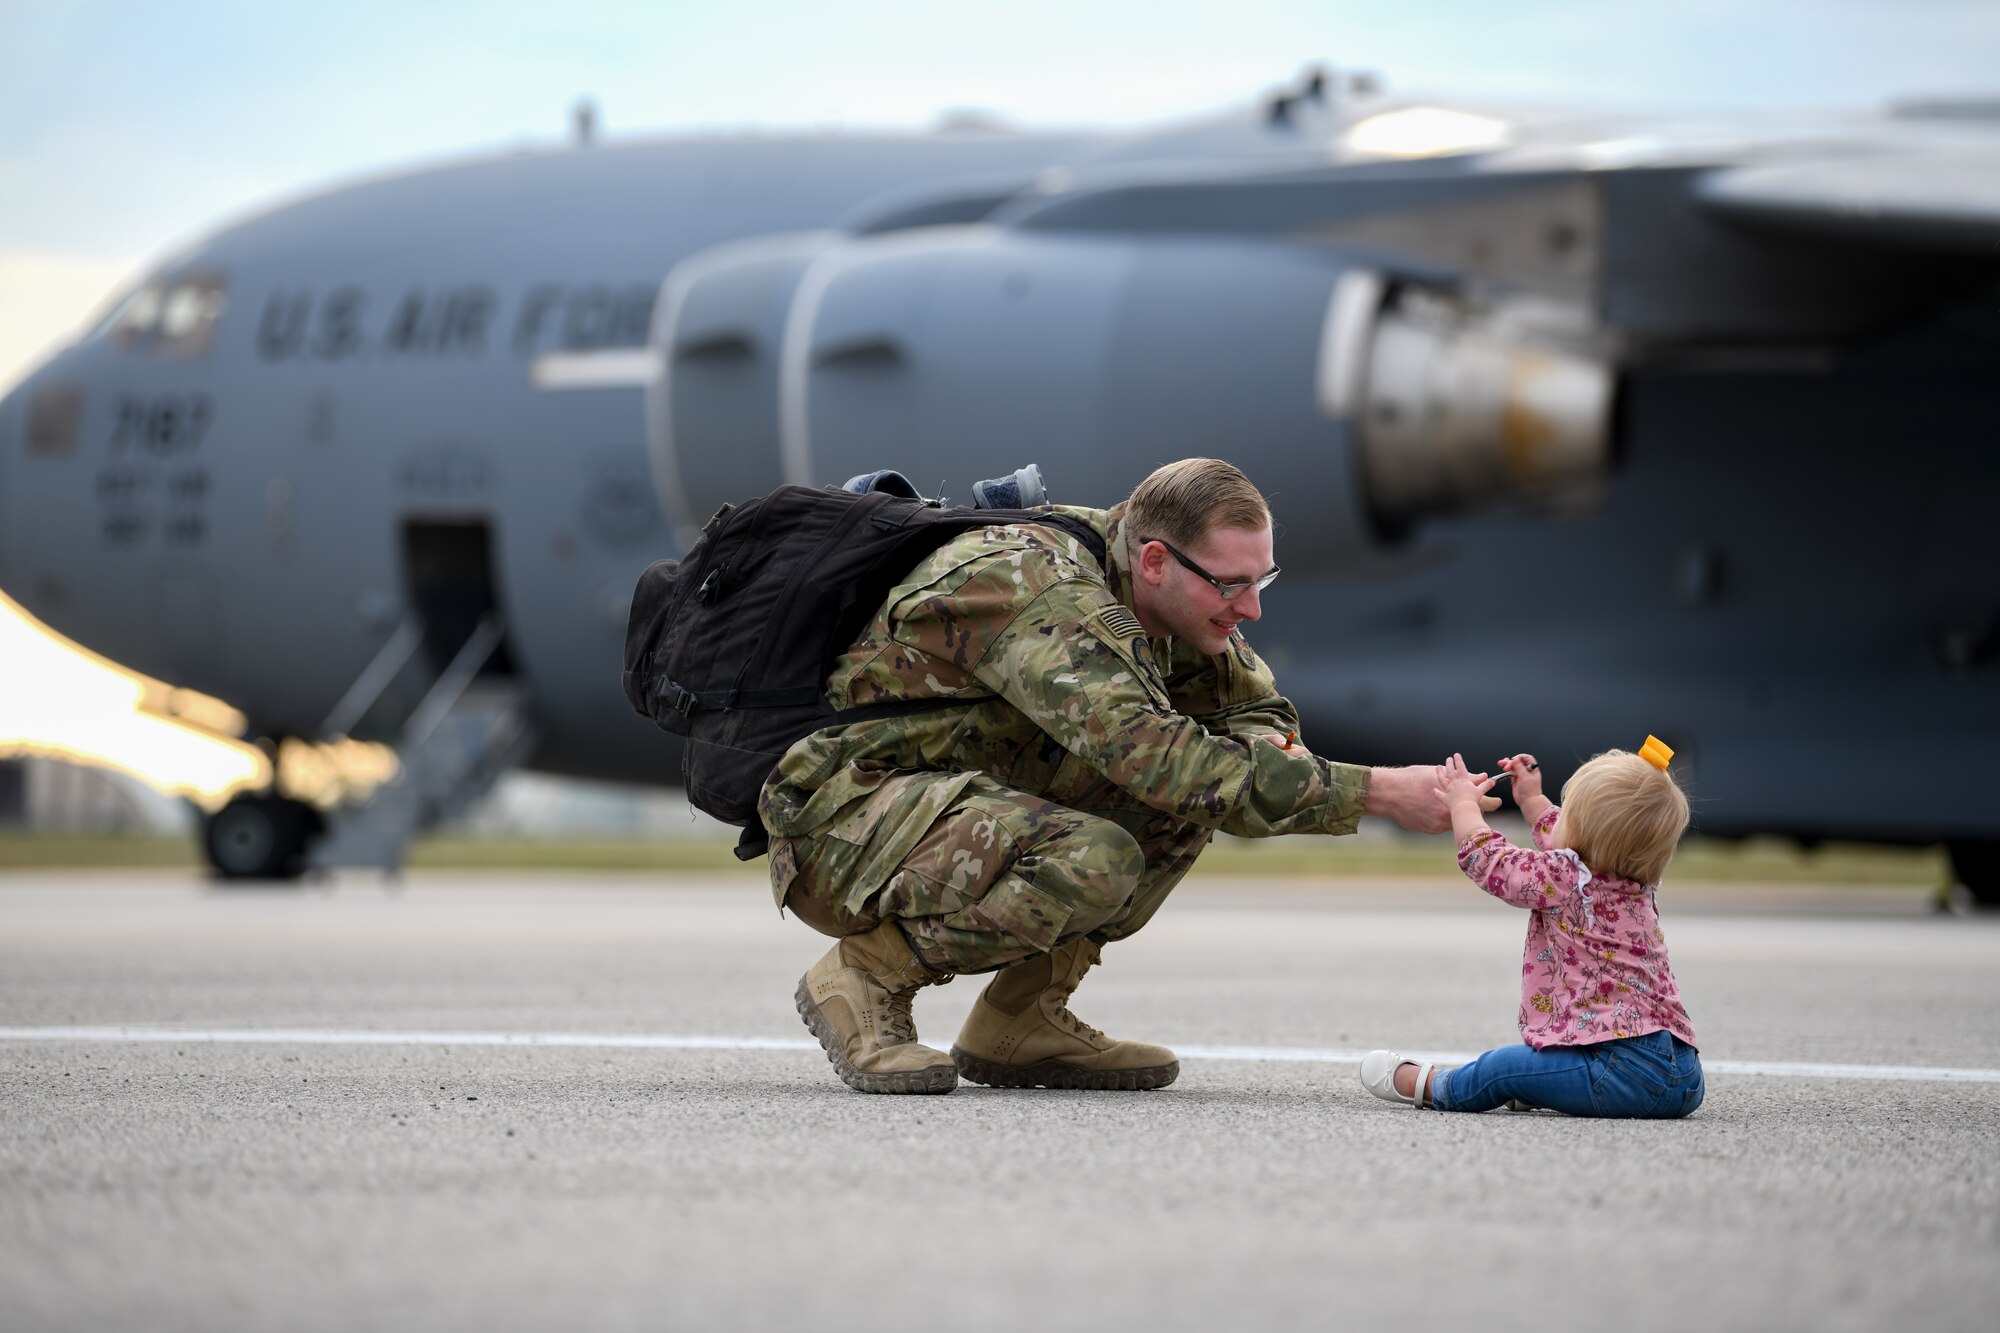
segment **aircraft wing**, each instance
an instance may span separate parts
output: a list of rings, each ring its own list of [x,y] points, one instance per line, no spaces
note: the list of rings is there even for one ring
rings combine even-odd
[[[1023,230],[1097,231],[1126,233],[1293,234],[1316,231],[1334,222],[1416,206],[1489,198],[1552,180],[1558,173],[1484,173],[1473,170],[1470,158],[1445,162],[1340,164],[1300,167],[1294,165],[1178,164],[1103,171],[1071,178],[1060,172],[995,212],[994,221]]]
[[[1707,209],[1724,218],[1835,240],[1959,255],[2000,257],[2000,147],[1970,146],[1882,152],[1878,154],[1728,167],[1709,174],[1696,189]]]
[[[1143,232],[1277,233],[1315,231],[1355,217],[1476,200],[1485,205],[1505,194],[1533,190],[1560,179],[1602,178],[1619,172],[1543,162],[1530,169],[1465,158],[1442,161],[1332,165],[1303,169],[1291,165],[1110,172],[1025,192],[996,211],[995,220],[1025,229]],[[1691,161],[1666,164],[1693,180],[1693,194],[1705,211],[1719,218],[1838,241],[1979,257],[2000,257],[2000,146],[1880,148],[1829,156],[1704,167]]]

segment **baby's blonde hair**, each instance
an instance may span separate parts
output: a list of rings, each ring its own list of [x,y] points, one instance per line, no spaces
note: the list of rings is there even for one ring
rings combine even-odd
[[[1625,877],[1647,886],[1660,882],[1690,819],[1686,796],[1670,774],[1632,752],[1614,749],[1595,756],[1575,772],[1563,788],[1561,823],[1567,843],[1595,873]]]

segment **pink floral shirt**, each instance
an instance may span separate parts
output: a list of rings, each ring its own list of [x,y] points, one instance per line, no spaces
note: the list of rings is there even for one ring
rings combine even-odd
[[[1666,1030],[1691,1045],[1697,1044],[1670,965],[1658,918],[1654,887],[1615,876],[1595,876],[1572,850],[1550,848],[1550,835],[1560,811],[1553,806],[1533,827],[1534,851],[1513,846],[1501,834],[1482,827],[1460,844],[1457,860],[1468,877],[1492,895],[1531,912],[1522,967],[1523,981],[1519,1025],[1524,1041],[1533,1048],[1583,1045]]]

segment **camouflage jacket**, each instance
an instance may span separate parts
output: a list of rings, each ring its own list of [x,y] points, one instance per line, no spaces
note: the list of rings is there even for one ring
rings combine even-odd
[[[1147,640],[1131,608],[1129,558],[1119,531],[1122,506],[1114,510],[1062,509],[1106,535],[1109,570],[1061,529],[1029,524],[973,530],[944,544],[890,592],[878,616],[832,670],[827,691],[835,709],[904,699],[965,699],[930,711],[821,729],[792,745],[763,789],[764,825],[777,837],[810,837],[839,819],[853,833],[868,820],[869,796],[888,779],[913,773],[939,773],[914,811],[900,800],[892,841],[914,843],[977,771],[1022,792],[1089,809],[1108,795],[1193,823],[1245,837],[1354,831],[1366,803],[1368,770],[1252,738],[1297,729],[1297,714],[1239,631],[1225,652],[1211,657],[1174,640]],[[869,863],[893,867],[909,847],[872,846]]]

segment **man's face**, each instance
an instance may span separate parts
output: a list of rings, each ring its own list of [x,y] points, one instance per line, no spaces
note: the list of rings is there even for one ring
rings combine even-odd
[[[1138,545],[1139,534],[1133,534],[1134,610],[1146,632],[1153,637],[1169,636],[1188,641],[1206,654],[1222,653],[1238,623],[1258,620],[1261,615],[1260,592],[1251,586],[1228,600],[1201,575],[1185,567],[1159,540]],[[1253,531],[1231,528],[1212,528],[1197,545],[1180,548],[1185,555],[1222,583],[1252,583],[1274,567],[1274,544],[1270,527]]]

